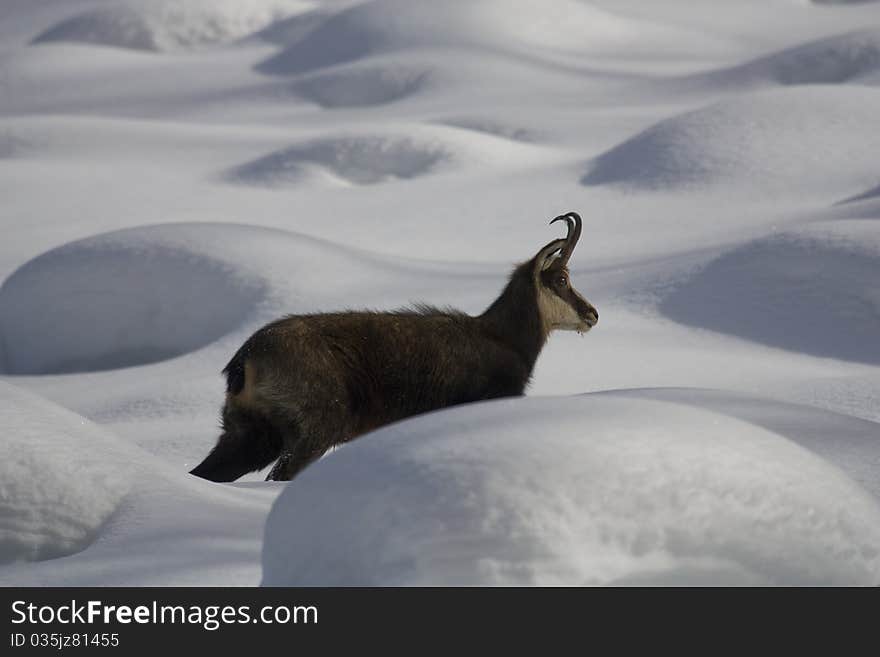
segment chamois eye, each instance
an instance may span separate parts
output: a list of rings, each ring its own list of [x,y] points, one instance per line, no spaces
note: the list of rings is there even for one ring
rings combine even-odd
[[[557,278],[557,284],[561,287],[566,287],[568,284],[568,280],[566,276],[563,275]]]

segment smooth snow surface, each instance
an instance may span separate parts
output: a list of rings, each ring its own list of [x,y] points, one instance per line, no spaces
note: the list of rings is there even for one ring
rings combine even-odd
[[[137,471],[138,451],[107,434],[96,425],[68,411],[3,383],[0,413],[4,426],[13,427],[15,433],[0,444],[2,469],[0,544],[0,563],[53,559],[82,550],[96,539],[102,526],[125,499]]]
[[[717,82],[729,85],[740,83],[759,83],[789,85],[824,84],[843,83],[870,76],[880,70],[880,31],[874,29],[840,35],[797,46],[756,59],[751,62],[721,72],[710,74]]]
[[[10,564],[1,571],[4,583],[11,585],[87,585],[98,582],[109,585],[208,585],[219,577],[231,584],[250,584],[259,573],[259,553],[265,509],[281,488],[272,485],[256,491],[233,487],[220,488],[191,477],[71,412],[6,383],[0,383],[0,420],[13,429],[0,447],[0,563]]]
[[[0,3],[0,413],[0,585],[512,584],[878,584],[880,446],[880,3],[780,0],[5,0]],[[452,409],[384,428],[323,458],[289,486],[263,482],[265,471],[228,486],[188,476],[216,441],[225,384],[219,372],[250,332],[278,316],[353,308],[391,309],[421,301],[479,314],[494,299],[512,268],[562,232],[548,219],[570,209],[584,215],[584,234],[570,264],[573,284],[600,310],[601,322],[588,336],[554,334],[538,360],[528,398]]]
[[[578,398],[540,398],[483,404],[409,420],[336,452],[286,488],[269,515],[263,554],[265,585],[537,585],[639,583],[855,584],[880,582],[880,511],[877,501],[831,465],[775,434],[717,413],[634,396],[588,395]]]
[[[880,90],[871,88],[808,87],[748,93],[664,120],[598,157],[593,167],[582,181],[585,185],[617,184],[662,190],[696,188],[708,185],[745,185],[753,194],[768,191],[777,194],[795,184],[803,184],[812,190],[851,189],[860,179],[866,183],[877,178],[873,157],[880,146]]]
[[[131,229],[70,243],[34,259],[10,276],[0,290],[0,329],[4,337],[5,371],[15,374],[43,374],[111,369],[147,363],[186,353],[212,341],[238,327],[252,316],[263,293],[258,282],[238,275],[234,268],[184,242],[176,244],[167,232],[161,234],[164,240],[154,238],[156,231]]]
[[[251,34],[292,13],[311,9],[310,3],[291,0],[152,0],[151,2],[124,0],[74,15],[54,25],[34,38],[33,43],[65,42],[79,42],[151,51],[165,51],[189,49],[231,41]]]
[[[877,346],[880,315],[880,233],[868,224],[851,225],[831,224],[828,231],[820,231],[824,224],[816,224],[808,231],[780,233],[748,243],[723,255],[679,287],[662,302],[661,311],[676,321],[727,332],[771,345],[817,355],[880,364],[880,350]]]
[[[364,107],[387,104],[417,93],[426,83],[429,78],[429,71],[425,69],[402,67],[362,67],[334,71],[306,77],[294,85],[294,89],[303,97],[312,101],[325,108]]]
[[[319,170],[344,182],[355,184],[374,184],[398,178],[410,178],[425,174],[448,156],[443,150],[428,144],[418,144],[404,138],[392,139],[369,136],[350,138],[335,138],[317,141],[276,152],[235,168],[230,174],[231,179],[246,183],[271,186],[295,182],[307,176],[310,171]]]

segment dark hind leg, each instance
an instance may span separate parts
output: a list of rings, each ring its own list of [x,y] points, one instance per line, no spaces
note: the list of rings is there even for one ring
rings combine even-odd
[[[247,473],[264,468],[277,458],[281,452],[283,441],[281,433],[263,415],[250,411],[227,407],[223,410],[223,431],[216,445],[205,459],[190,473],[212,481],[223,482],[233,481]]]

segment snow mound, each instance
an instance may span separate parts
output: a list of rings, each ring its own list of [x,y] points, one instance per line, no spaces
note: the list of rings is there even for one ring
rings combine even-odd
[[[784,85],[829,84],[849,82],[880,70],[880,30],[874,29],[849,33],[815,41],[761,57],[741,65],[699,77],[706,78],[727,85],[761,82],[767,82]]]
[[[182,464],[159,460],[70,411],[4,382],[0,382],[0,417],[5,433],[0,445],[0,565],[18,561],[14,567],[0,568],[0,586],[152,586],[169,584],[199,586],[220,580],[235,585],[252,585],[258,581],[262,529],[268,508],[279,489],[269,485],[252,487],[220,486],[189,476]],[[174,431],[167,424],[157,432]]]
[[[581,53],[609,47],[631,46],[659,32],[662,36],[671,31],[618,16],[575,0],[556,0],[546,3],[536,3],[529,0],[454,0],[443,2],[432,0],[375,0],[358,4],[335,15],[281,52],[258,65],[258,71],[273,74],[301,73],[382,53],[422,47],[431,48],[453,47],[482,48],[505,52],[522,51],[532,57],[537,53]]]
[[[0,132],[0,159],[12,158],[26,151],[28,146],[28,141],[8,131],[6,132]]]
[[[387,104],[411,95],[422,89],[428,78],[428,71],[404,66],[383,66],[381,67],[361,67],[313,75],[298,82],[294,86],[295,92],[325,108],[356,107],[371,106]]]
[[[418,141],[407,137],[369,136],[351,136],[319,139],[278,151],[237,167],[226,174],[226,180],[233,182],[272,187],[292,184],[319,176],[347,184],[365,185],[416,177],[426,174],[451,157],[449,151],[439,144]]]
[[[57,24],[34,38],[33,43],[80,42],[148,51],[173,51],[188,50],[228,42],[245,37],[290,14],[311,8],[310,4],[297,0],[158,0],[146,3],[140,0],[125,0],[121,3],[80,13]]]
[[[376,432],[335,452],[290,483],[274,505],[267,521],[263,552],[264,585],[563,585],[621,583],[654,584],[880,584],[880,508],[872,497],[832,465],[778,435],[738,419],[674,403],[601,394],[570,398],[523,398],[470,405],[415,418]]]
[[[277,45],[288,46],[299,41],[335,14],[332,10],[318,8],[298,13],[292,16],[275,21],[255,34],[255,38]]]
[[[68,555],[84,549],[96,538],[101,527],[121,504],[129,490],[133,472],[132,464],[137,462],[140,454],[136,449],[124,445],[82,417],[4,382],[0,382],[0,421],[6,429],[6,436],[0,443],[0,563],[46,560]]]
[[[787,403],[781,401],[733,392],[696,388],[673,388],[665,387],[613,391],[599,394],[638,398],[647,398],[685,404],[734,417],[759,426],[793,441],[843,470],[847,475],[880,501],[880,423],[870,421],[806,405]]]
[[[880,145],[880,90],[862,87],[802,87],[758,92],[723,101],[661,121],[595,158],[581,181],[584,185],[616,184],[634,188],[657,189],[697,188],[720,183],[745,185],[751,188],[788,189],[792,186],[834,194],[861,187],[876,179],[876,166],[872,161]]]
[[[880,197],[880,185],[878,185],[861,193],[848,197],[834,204],[838,205],[869,200]]]
[[[872,222],[842,221],[829,226],[819,225],[754,241],[721,256],[682,284],[661,302],[660,311],[675,321],[730,334],[780,348],[826,357],[877,364],[880,360],[877,338],[880,322],[880,228]]]
[[[441,124],[487,134],[515,141],[529,142],[536,141],[537,137],[533,132],[527,129],[516,127],[494,119],[485,117],[466,117],[455,117],[436,121]]]
[[[39,374],[78,372],[111,369],[159,361],[200,348],[232,330],[250,316],[263,295],[261,282],[198,248],[198,240],[177,240],[161,227],[116,231],[73,242],[38,256],[15,271],[0,287],[0,371],[12,374]]]

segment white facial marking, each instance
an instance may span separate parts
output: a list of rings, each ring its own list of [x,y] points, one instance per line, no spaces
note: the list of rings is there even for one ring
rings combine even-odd
[[[582,331],[587,330],[583,321],[579,316],[576,310],[551,291],[539,284],[538,289],[538,303],[543,325],[546,333],[552,330],[573,330]]]

